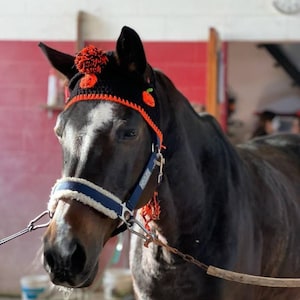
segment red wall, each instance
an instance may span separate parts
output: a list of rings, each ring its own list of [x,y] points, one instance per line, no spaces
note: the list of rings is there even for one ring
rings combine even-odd
[[[53,132],[56,115],[49,117],[48,112],[40,107],[46,103],[47,89],[47,78],[50,66],[38,47],[36,42],[0,41],[0,156],[0,213],[0,238],[18,231],[28,224],[29,220],[46,208],[51,186],[60,175],[61,152]],[[159,68],[167,74],[184,94],[193,102],[204,103],[205,96],[206,58],[206,43],[149,42],[144,45],[148,59],[152,66]],[[37,257],[37,266],[40,267],[40,257],[36,255],[41,243],[40,239],[43,231],[38,231],[13,241],[0,247],[0,292],[18,292],[19,278],[25,274],[32,273],[35,269],[31,267],[32,262]],[[73,55],[76,43],[69,42],[52,42],[48,45]],[[106,50],[111,49],[114,43],[101,43],[102,48]]]
[[[50,189],[56,178],[60,176],[60,150],[52,129],[55,122],[55,117],[49,118],[46,111],[40,107],[46,102],[47,88],[47,78],[49,66],[38,47],[36,42],[8,42],[0,41],[0,173],[0,238],[11,234],[24,228],[33,217],[46,209]],[[27,273],[37,272],[41,264],[40,255],[36,255],[41,245],[41,237],[43,230],[28,234],[0,247],[0,293],[15,293],[19,291],[19,278]],[[74,43],[50,43],[66,51],[74,51]]]
[[[173,82],[176,86],[191,102],[205,105],[206,91],[206,75],[207,71],[206,67],[207,63],[207,42],[145,42],[144,46],[148,62],[154,67],[159,69],[165,73]],[[87,42],[105,50],[114,49],[116,44],[112,42]]]
[[[207,48],[206,50],[207,43],[203,42],[170,42],[168,43],[153,42],[145,44],[145,48],[149,62],[153,67],[157,67],[165,73],[173,82],[176,86],[191,102],[196,103],[205,104],[206,92],[206,77],[207,71],[206,67],[207,53]]]

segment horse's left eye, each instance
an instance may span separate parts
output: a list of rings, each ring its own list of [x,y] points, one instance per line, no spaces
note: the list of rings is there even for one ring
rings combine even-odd
[[[57,126],[54,128],[54,132],[55,134],[59,139],[62,138],[62,133],[63,135],[61,127]]]
[[[126,139],[132,139],[136,137],[137,135],[137,131],[134,129],[126,129],[122,132],[121,137],[121,138]]]

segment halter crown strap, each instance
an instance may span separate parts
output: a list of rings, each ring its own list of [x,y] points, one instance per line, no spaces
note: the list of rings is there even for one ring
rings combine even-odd
[[[130,198],[126,202],[122,202],[118,197],[105,189],[83,178],[67,177],[59,179],[53,187],[48,205],[49,212],[54,212],[58,201],[64,198],[73,199],[83,203],[89,206],[113,219],[119,218],[126,223],[128,217],[125,213],[129,213],[129,216],[133,216],[133,211],[136,207],[138,201],[153,172],[155,166],[160,166],[160,171],[164,163],[164,160],[160,152],[153,151],[151,154],[147,164],[143,173]],[[160,179],[161,171],[158,178]]]

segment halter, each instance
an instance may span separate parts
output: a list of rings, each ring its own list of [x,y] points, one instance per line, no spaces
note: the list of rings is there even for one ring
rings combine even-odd
[[[141,90],[131,92],[127,90],[122,94],[116,83],[105,79],[105,73],[106,65],[110,60],[108,54],[92,46],[88,46],[78,53],[75,59],[75,64],[79,72],[70,82],[72,86],[76,80],[75,85],[71,92],[70,97],[66,103],[65,110],[76,103],[84,101],[108,101],[117,103],[130,108],[138,112],[146,122],[151,130],[152,142],[152,150],[150,156],[137,184],[128,200],[124,202],[111,192],[83,178],[67,177],[59,179],[53,187],[48,205],[49,212],[54,213],[56,207],[59,199],[73,199],[87,205],[113,219],[119,218],[128,226],[128,220],[133,218],[135,208],[156,167],[160,167],[157,180],[157,184],[161,183],[163,171],[164,158],[161,152],[162,146],[163,135],[158,125],[160,116],[158,103],[156,101],[156,95],[150,79],[145,87]],[[127,229],[118,227],[113,235]],[[132,96],[127,98],[130,93]]]

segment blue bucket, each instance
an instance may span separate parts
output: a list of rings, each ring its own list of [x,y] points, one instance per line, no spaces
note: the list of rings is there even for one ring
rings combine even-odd
[[[43,294],[45,294],[49,287],[50,283],[48,275],[34,275],[30,276],[26,276],[21,278],[21,284],[22,300],[32,300],[41,298]]]

